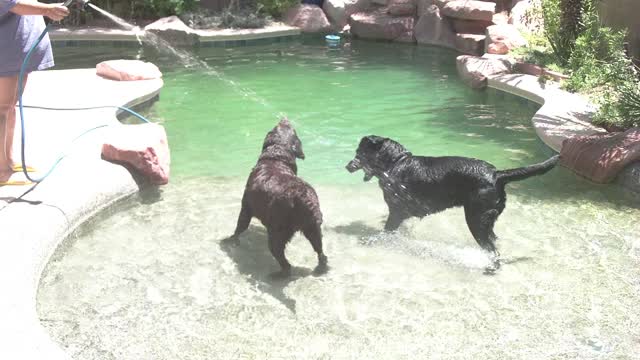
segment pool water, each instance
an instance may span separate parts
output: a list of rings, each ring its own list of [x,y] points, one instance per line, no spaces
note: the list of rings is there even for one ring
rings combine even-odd
[[[76,359],[598,359],[602,358],[633,359],[640,351],[640,247],[638,214],[633,201],[613,187],[593,185],[558,167],[548,174],[507,186],[507,207],[495,226],[505,264],[495,276],[482,275],[489,261],[468,232],[461,209],[452,209],[426,218],[408,220],[395,235],[380,234],[388,211],[376,182],[362,183],[362,173],[350,174],[344,169],[362,136],[373,134],[392,137],[417,155],[457,155],[481,158],[501,168],[518,167],[545,160],[552,153],[538,140],[529,122],[537,106],[491,90],[480,92],[466,88],[455,74],[455,53],[438,48],[354,41],[335,50],[318,41],[306,39],[298,43],[239,49],[202,49],[195,53],[207,66],[184,69],[175,58],[150,50],[56,48],[56,61],[64,67],[90,66],[113,56],[152,60],[163,70],[165,83],[160,100],[145,114],[166,126],[172,151],[172,182],[158,191],[146,192],[99,215],[68,238],[45,270],[38,296],[38,310],[43,326]],[[308,158],[298,162],[299,174],[317,189],[324,216],[324,247],[332,269],[322,277],[310,274],[317,260],[307,240],[296,234],[285,254],[295,267],[292,277],[283,280],[272,276],[279,268],[267,249],[265,229],[255,220],[236,247],[224,241],[234,230],[246,177],[257,159],[265,135],[283,114],[293,121]]]

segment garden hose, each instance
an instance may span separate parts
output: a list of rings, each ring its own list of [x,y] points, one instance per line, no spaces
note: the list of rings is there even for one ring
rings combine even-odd
[[[24,108],[35,108],[49,110],[84,110],[104,108],[116,108],[130,113],[144,122],[148,123],[151,122],[141,115],[132,110],[125,107],[117,106],[103,106],[80,108],[56,108],[32,106],[24,106],[22,98],[24,89],[23,84],[25,72],[30,58],[35,49],[49,31],[49,25],[47,25],[39,37],[29,50],[23,62],[19,73],[18,84],[18,94],[19,112],[21,120],[21,158],[22,172],[29,181],[36,183],[43,181],[55,168],[66,155],[65,152],[61,155],[44,175],[38,178],[34,178],[30,176],[26,165],[25,150],[26,146],[25,125]],[[85,131],[71,141],[71,144],[80,138],[90,132],[111,125],[99,125]]]

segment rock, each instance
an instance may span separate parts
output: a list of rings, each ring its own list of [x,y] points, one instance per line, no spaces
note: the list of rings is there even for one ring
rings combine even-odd
[[[502,43],[508,52],[519,47],[527,46],[527,42],[515,26],[507,24],[501,25],[493,25],[486,28],[485,52],[488,52],[489,46],[495,43]]]
[[[503,43],[491,43],[487,48],[486,53],[490,54],[505,55],[509,53],[509,48]]]
[[[415,21],[413,17],[393,17],[381,11],[376,11],[371,13],[359,12],[351,15],[349,19],[352,34],[358,37],[369,39],[377,39],[404,42],[415,42],[414,31]]]
[[[389,0],[387,8],[388,13],[395,16],[414,16],[417,11],[417,7],[416,0]]]
[[[388,5],[387,4],[388,0],[371,0],[371,3],[374,4],[384,6]]]
[[[469,34],[475,34],[484,35],[486,31],[487,27],[488,27],[494,24],[488,21],[469,20],[459,19],[453,19],[452,17],[451,21],[453,28],[456,33]]]
[[[479,57],[467,55],[461,55],[456,58],[456,66],[458,73],[464,82],[475,89],[480,89],[486,87],[487,79],[488,76],[496,75],[510,72],[511,65],[507,59],[504,59],[492,57]]]
[[[634,162],[626,167],[617,177],[617,182],[621,184],[624,188],[640,196],[640,162]]]
[[[96,73],[97,75],[107,79],[119,81],[132,81],[139,80],[158,79],[162,77],[162,74],[156,65],[138,60],[108,60],[100,63],[96,65]]]
[[[564,140],[561,152],[561,164],[578,174],[596,183],[611,183],[627,165],[640,161],[640,128],[633,128],[624,132],[616,133],[606,133],[587,136],[577,136]]]
[[[284,18],[284,22],[288,25],[298,27],[300,28],[302,32],[309,33],[323,33],[331,31],[331,25],[324,12],[320,7],[314,5],[304,4],[300,4],[288,10]]]
[[[496,6],[495,2],[487,2],[475,0],[454,0],[447,3],[442,9],[442,14],[446,16],[458,19],[492,21]]]
[[[458,51],[467,54],[479,56],[483,55],[484,51],[485,35],[469,34],[456,34],[455,42],[455,46]]]
[[[163,185],[168,183],[170,171],[170,153],[166,133],[163,127],[157,124],[148,123],[139,125],[123,125],[113,129],[103,145],[102,150],[102,158],[108,161],[118,163],[123,163],[138,171],[142,175],[151,183],[157,185]]]
[[[352,14],[365,9],[369,6],[371,0],[325,0],[323,4],[323,9],[327,17],[334,27],[341,30],[348,22],[348,17]]]
[[[453,31],[449,19],[444,18],[440,15],[440,11],[437,5],[431,5],[419,18],[414,28],[415,38],[419,44],[425,44],[442,46],[448,48],[455,49],[455,41],[456,35]]]
[[[193,46],[199,42],[199,38],[196,32],[191,28],[185,24],[176,16],[172,16],[168,17],[162,18],[146,26],[143,30],[156,34],[173,45],[188,46]]]
[[[533,64],[524,62],[519,62],[514,65],[514,72],[521,73],[536,76],[548,76],[556,81],[565,80],[570,76],[546,69],[538,65]]]

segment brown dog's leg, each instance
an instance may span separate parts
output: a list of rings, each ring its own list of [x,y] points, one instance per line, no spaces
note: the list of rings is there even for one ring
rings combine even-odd
[[[273,231],[269,229],[268,232],[268,240],[269,248],[272,254],[277,261],[280,265],[283,274],[290,274],[291,266],[285,256],[284,250],[286,245],[293,235],[294,234],[290,232],[278,231]]]
[[[327,271],[327,263],[328,261],[327,256],[323,253],[322,242],[322,235],[321,228],[319,224],[308,225],[304,230],[303,228],[303,233],[310,242],[314,250],[317,254],[318,260],[318,265],[315,270],[316,273],[323,273]]]

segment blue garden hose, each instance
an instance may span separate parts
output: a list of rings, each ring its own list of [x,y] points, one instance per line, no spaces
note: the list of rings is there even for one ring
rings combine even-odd
[[[49,31],[49,25],[47,25],[35,43],[31,47],[26,56],[23,62],[19,73],[18,84],[18,92],[19,110],[21,121],[21,160],[22,170],[27,179],[32,182],[38,183],[44,180],[55,168],[66,155],[65,153],[61,155],[44,175],[38,178],[32,178],[29,174],[27,170],[25,155],[25,119],[23,109],[24,107],[51,110],[84,110],[104,108],[116,108],[127,112],[135,116],[144,122],[148,123],[151,122],[141,115],[134,111],[125,107],[117,106],[103,106],[80,108],[67,109],[59,108],[52,108],[32,106],[23,106],[22,95],[24,90],[23,87],[23,83],[25,72],[31,56],[35,49]],[[80,134],[71,141],[73,143],[78,139],[94,130],[109,126],[110,125],[101,125],[89,129]]]

